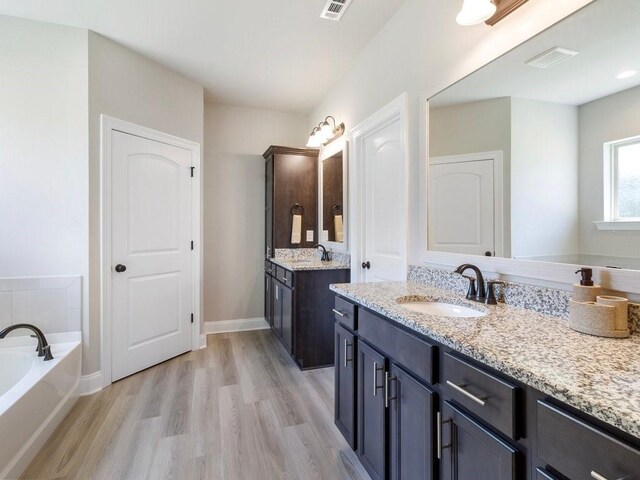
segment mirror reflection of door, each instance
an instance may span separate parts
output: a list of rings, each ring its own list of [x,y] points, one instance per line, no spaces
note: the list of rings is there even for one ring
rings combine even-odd
[[[494,163],[493,158],[483,158],[480,154],[476,160],[465,161],[459,156],[432,158],[430,162],[429,174],[428,221],[429,247],[434,250],[446,252],[479,255],[495,255],[494,224],[495,226]]]
[[[322,240],[340,243],[344,243],[344,234],[343,183],[343,159],[342,150],[334,155],[322,161],[322,200],[323,230]]]

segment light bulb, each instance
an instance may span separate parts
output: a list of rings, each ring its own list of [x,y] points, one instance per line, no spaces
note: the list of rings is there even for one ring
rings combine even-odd
[[[310,148],[317,148],[321,146],[322,142],[321,138],[318,134],[316,128],[312,133],[309,138],[306,146]]]
[[[320,132],[322,136],[326,141],[334,136],[334,130],[332,126],[326,121],[322,124],[322,126]]]
[[[469,26],[479,24],[491,18],[495,13],[497,8],[496,5],[489,0],[464,0],[462,8],[456,18],[457,23],[464,26]]]

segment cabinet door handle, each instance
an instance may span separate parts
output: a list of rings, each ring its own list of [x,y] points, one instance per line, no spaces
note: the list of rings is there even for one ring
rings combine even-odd
[[[595,471],[591,471],[590,474],[591,477],[595,480],[608,480],[606,476],[601,475]]]
[[[380,367],[378,367],[378,362],[374,362],[373,365],[373,396],[377,396],[377,390],[384,388],[384,384],[383,386],[378,386],[377,383],[377,373],[378,371],[382,371],[384,370],[384,366]]]
[[[332,309],[333,312],[337,315],[341,317],[343,317],[348,316],[346,315],[340,311],[335,309]]]
[[[345,339],[344,344],[344,367],[348,367],[348,362],[352,362],[352,358],[348,358],[348,348],[353,346],[353,344],[347,341],[349,340]]]
[[[452,424],[452,419],[447,420],[443,422],[442,420],[442,416],[441,412],[436,412],[436,437],[437,443],[436,447],[437,451],[437,459],[440,460],[442,459],[442,451],[447,448],[451,448],[452,444],[443,445],[442,440],[442,426],[445,424]]]
[[[485,406],[487,397],[479,397],[472,394],[465,389],[466,385],[458,385],[448,380],[445,382],[452,388],[465,396],[481,406]]]
[[[398,396],[390,397],[390,390],[389,386],[391,381],[396,381],[397,377],[395,376],[391,377],[389,372],[385,372],[385,373],[384,396],[385,394],[385,408],[389,408],[389,404],[390,400],[395,400]]]
[[[277,284],[275,287],[275,299],[278,300],[279,298],[279,289]]]

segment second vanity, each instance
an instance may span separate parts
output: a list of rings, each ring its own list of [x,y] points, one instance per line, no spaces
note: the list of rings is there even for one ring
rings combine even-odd
[[[636,335],[622,341],[588,336],[571,331],[561,319],[504,304],[487,305],[465,300],[463,295],[418,283],[388,282],[381,283],[333,285],[335,321],[335,422],[373,479],[520,480],[528,479],[587,480],[640,479],[640,338]],[[415,302],[435,302],[469,308],[481,316],[466,318],[418,313],[406,307]]]

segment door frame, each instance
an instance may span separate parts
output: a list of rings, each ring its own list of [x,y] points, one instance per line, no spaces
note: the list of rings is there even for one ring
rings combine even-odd
[[[468,154],[462,154],[446,156],[433,157],[429,157],[428,162],[428,166],[435,165],[492,160],[493,161],[494,209],[494,256],[502,257],[504,254],[504,169],[503,151],[490,151],[486,152],[476,152]],[[429,191],[429,168],[427,168],[426,177],[426,198],[425,225],[425,236],[428,249],[429,233],[429,211],[428,207]]]
[[[202,259],[201,253],[202,237],[201,220],[202,202],[201,185],[201,147],[198,143],[102,114],[100,118],[100,243],[100,325],[101,366],[102,387],[108,387],[112,382],[112,259],[112,208],[112,164],[111,149],[113,132],[121,132],[185,149],[191,151],[191,160],[194,167],[192,195],[192,237],[195,241],[192,253],[192,306],[194,318],[191,328],[191,351],[201,348],[200,321],[201,317]]]
[[[365,177],[363,151],[364,136],[380,129],[397,120],[400,120],[402,149],[404,158],[405,179],[404,184],[404,199],[406,207],[402,213],[402,220],[405,230],[405,243],[403,247],[404,276],[406,277],[408,266],[409,234],[409,135],[408,112],[408,92],[404,92],[351,130],[349,145],[350,172],[349,181],[349,205],[354,206],[350,210],[349,230],[351,234],[351,282],[362,282],[364,277],[362,273],[361,264],[364,260],[364,254],[366,246],[366,236],[363,230],[365,214],[363,212],[365,188],[364,189]]]

